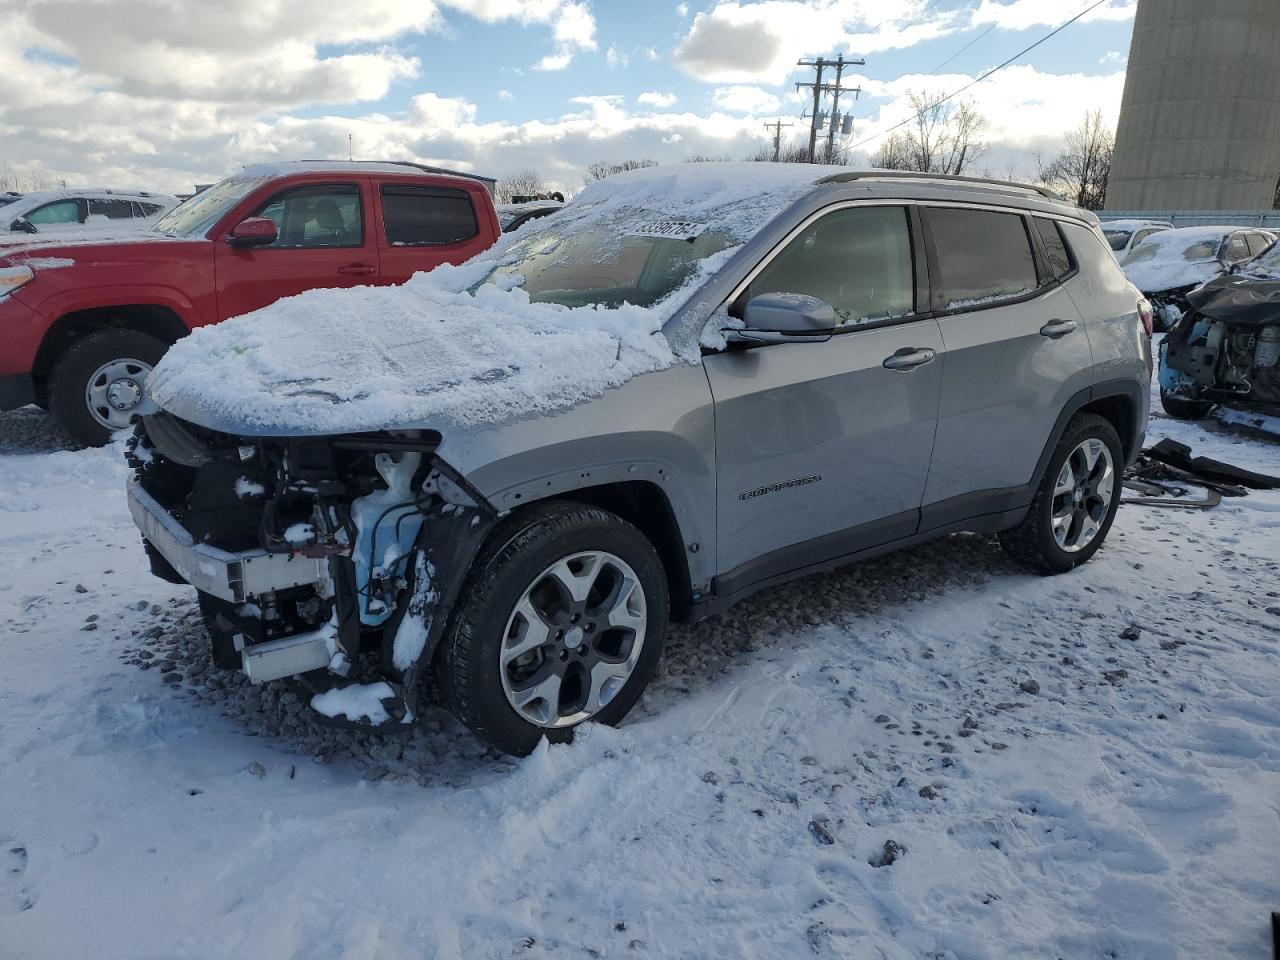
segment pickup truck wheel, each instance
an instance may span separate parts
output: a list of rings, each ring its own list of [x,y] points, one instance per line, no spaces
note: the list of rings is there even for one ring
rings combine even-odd
[[[158,338],[132,330],[108,329],[94,333],[79,340],[64,353],[53,368],[48,390],[50,410],[78,442],[91,446],[100,446],[106,443],[115,431],[128,427],[134,412],[142,398],[142,389],[147,375],[167,350],[167,344]]]
[[[616,725],[636,703],[655,671],[662,649],[669,608],[666,574],[655,549],[638,529],[609,512],[583,504],[555,503],[516,517],[514,526],[498,532],[478,558],[437,660],[437,686],[453,713],[482,739],[508,754],[527,755],[544,736],[553,741],[569,740],[575,727],[588,720]]]
[[[1171,396],[1161,389],[1160,396],[1161,404],[1166,413],[1171,417],[1182,420],[1199,420],[1207,416],[1214,406],[1213,402],[1198,400],[1193,400]]]
[[[1101,546],[1113,522],[1122,490],[1123,453],[1116,430],[1110,422],[1093,414],[1079,414],[1070,421],[1050,459],[1044,477],[1023,521],[1016,527],[998,534],[1003,547],[1010,556],[1043,574],[1063,573],[1090,559]]]

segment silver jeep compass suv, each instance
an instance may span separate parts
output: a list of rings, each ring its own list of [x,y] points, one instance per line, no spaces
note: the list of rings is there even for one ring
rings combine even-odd
[[[411,722],[418,691],[433,685],[456,716],[490,744],[519,755],[587,720],[616,724],[634,706],[657,666],[668,621],[702,619],[761,589],[955,530],[996,534],[1011,555],[1041,573],[1065,573],[1103,545],[1117,508],[1123,469],[1140,448],[1148,415],[1150,308],[1119,270],[1095,217],[1041,189],[1003,182],[793,165],[712,163],[636,171],[593,184],[555,216],[510,235],[475,260],[392,286],[314,292],[191,335],[157,366],[131,448],[130,504],[157,576],[196,587],[218,663],[262,682],[297,676],[325,716],[380,726]]]

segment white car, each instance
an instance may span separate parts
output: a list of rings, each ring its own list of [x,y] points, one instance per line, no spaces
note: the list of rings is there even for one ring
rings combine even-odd
[[[1100,225],[1106,239],[1118,261],[1122,261],[1128,252],[1155,233],[1173,228],[1172,222],[1165,220],[1137,219],[1130,218],[1105,221]]]
[[[54,233],[111,232],[123,229],[144,229],[179,203],[176,197],[155,193],[106,189],[65,189],[29,193],[0,208],[0,222],[4,223],[11,238],[34,234]]]

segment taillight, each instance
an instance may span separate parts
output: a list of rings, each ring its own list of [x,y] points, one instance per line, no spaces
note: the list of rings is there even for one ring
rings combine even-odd
[[[1141,322],[1143,328],[1146,335],[1151,336],[1154,329],[1154,317],[1152,304],[1146,299],[1140,299],[1137,304],[1137,309]]]

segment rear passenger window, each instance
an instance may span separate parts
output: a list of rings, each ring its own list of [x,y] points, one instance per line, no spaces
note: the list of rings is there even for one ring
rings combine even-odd
[[[89,198],[88,203],[88,213],[90,217],[98,216],[113,219],[134,219],[134,209],[131,201],[123,199]]]
[[[1255,256],[1263,252],[1271,242],[1265,236],[1261,234],[1252,233],[1247,235],[1247,242],[1249,250],[1251,256]]]
[[[937,254],[942,309],[958,309],[1034,292],[1037,286],[1035,263],[1023,219],[1020,215],[959,208],[929,208],[928,215]]]
[[[1059,280],[1072,270],[1071,259],[1058,226],[1054,221],[1036,216],[1033,221],[1044,247],[1050,273],[1049,279]]]
[[[1224,259],[1229,263],[1233,263],[1246,259],[1250,256],[1248,247],[1243,234],[1235,234],[1229,239],[1224,252]]]
[[[456,189],[406,186],[383,186],[381,191],[386,242],[394,246],[408,246],[458,243],[476,236],[478,229],[474,208],[466,191]]]
[[[828,213],[807,227],[776,256],[749,285],[746,298],[769,292],[799,293],[817,297],[831,304],[841,325],[852,325],[908,316],[914,312],[914,277],[910,234],[906,210],[901,207],[856,207]]]

